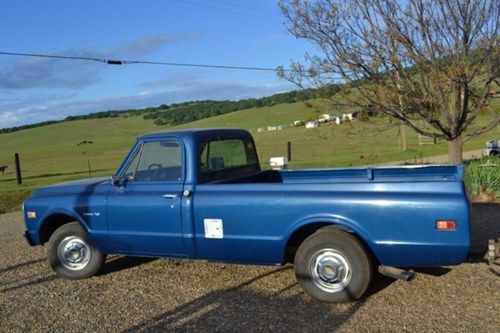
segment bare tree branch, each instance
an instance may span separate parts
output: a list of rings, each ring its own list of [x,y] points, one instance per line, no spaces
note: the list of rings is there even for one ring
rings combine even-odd
[[[301,86],[321,86],[331,84],[333,79],[344,83],[349,92],[343,95],[347,103],[362,109],[377,107],[378,112],[395,118],[409,126],[418,133],[451,141],[462,136],[466,129],[474,122],[490,100],[493,87],[498,85],[500,57],[499,36],[500,0],[307,0],[279,0],[279,5],[290,33],[296,37],[308,40],[318,47],[320,53],[316,55],[306,55],[305,64],[293,62],[290,71],[282,71],[280,76]],[[463,141],[480,134],[495,126],[489,124],[482,129],[466,134]]]

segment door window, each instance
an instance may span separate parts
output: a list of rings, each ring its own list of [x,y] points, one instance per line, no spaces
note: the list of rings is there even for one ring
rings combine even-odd
[[[153,181],[182,181],[182,155],[180,143],[174,140],[164,140],[166,141],[144,142],[125,171],[124,176],[130,181],[138,181],[142,182]]]

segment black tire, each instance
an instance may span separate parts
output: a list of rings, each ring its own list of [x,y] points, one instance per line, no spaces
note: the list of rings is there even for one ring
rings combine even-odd
[[[60,227],[52,234],[48,242],[48,246],[47,250],[49,263],[54,271],[61,276],[70,279],[81,279],[88,278],[95,275],[103,265],[106,259],[106,255],[102,254],[97,248],[88,235],[84,228],[78,222],[71,222]],[[62,253],[67,254],[65,257]]]
[[[350,302],[357,300],[364,294],[372,278],[372,263],[368,253],[361,242],[352,235],[344,231],[330,227],[326,227],[319,230],[304,241],[300,246],[295,256],[294,265],[297,281],[304,291],[318,300],[331,303]]]

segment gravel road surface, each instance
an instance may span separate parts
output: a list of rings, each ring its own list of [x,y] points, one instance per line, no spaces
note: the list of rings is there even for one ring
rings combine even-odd
[[[455,267],[421,270],[416,279],[409,283],[376,276],[366,298],[352,304],[322,304],[305,295],[297,285],[291,266],[275,267],[212,264],[204,262],[157,260],[123,257],[110,257],[101,275],[82,281],[71,281],[58,278],[47,265],[45,247],[29,247],[20,236],[24,228],[20,213],[0,215],[0,331],[91,331],[95,332],[122,331],[257,331],[429,331],[500,332],[500,279],[492,274],[485,264],[474,261]],[[500,204],[478,204],[473,206],[473,252],[484,253],[487,238],[500,237]]]

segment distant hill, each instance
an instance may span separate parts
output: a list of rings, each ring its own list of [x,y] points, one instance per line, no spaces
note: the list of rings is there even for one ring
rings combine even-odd
[[[87,119],[98,119],[119,117],[125,115],[142,115],[144,119],[153,121],[155,125],[170,125],[172,126],[184,124],[202,119],[246,109],[278,105],[276,104],[292,103],[309,100],[318,97],[318,90],[314,89],[306,89],[274,94],[267,97],[243,99],[235,101],[227,100],[218,101],[214,100],[191,101],[187,102],[170,104],[162,104],[156,107],[150,107],[138,109],[112,110],[81,115],[69,116],[64,119],[37,123],[7,128],[0,129],[0,133],[7,133],[54,124],[71,121]]]

